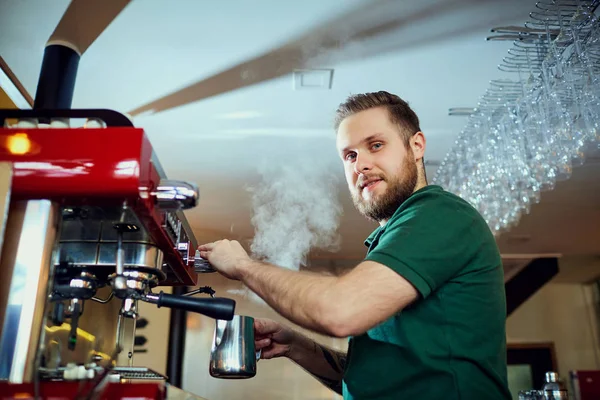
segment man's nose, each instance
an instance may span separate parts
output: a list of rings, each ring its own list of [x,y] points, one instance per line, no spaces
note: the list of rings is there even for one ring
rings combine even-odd
[[[354,165],[355,173],[360,174],[371,170],[373,166],[371,158],[368,154],[365,154],[361,155],[357,155],[356,158]]]

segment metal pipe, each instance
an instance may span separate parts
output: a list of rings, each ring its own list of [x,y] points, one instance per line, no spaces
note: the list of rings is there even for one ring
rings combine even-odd
[[[146,301],[152,304],[157,304],[159,300],[159,296],[155,294],[151,293],[148,293],[142,298]]]
[[[169,324],[169,335],[168,352],[166,373],[168,377],[168,382],[177,387],[182,387],[182,382],[183,360],[185,346],[186,332],[186,321],[187,311],[179,309],[172,309]],[[182,295],[187,291],[187,287],[173,287],[173,295]]]
[[[114,226],[117,230],[117,245],[116,258],[115,277],[112,284],[113,288],[113,292],[116,291],[116,296],[122,298],[127,296],[127,281],[124,275],[125,251],[123,243],[123,234],[124,230],[127,206],[123,205],[120,218],[120,222]]]
[[[76,78],[80,56],[77,51],[65,45],[59,44],[50,44],[45,49],[33,107],[35,109],[70,109],[73,97]]]
[[[127,281],[124,275],[124,267],[125,251],[123,245],[123,232],[118,230],[117,235],[117,245],[116,260],[115,277],[112,284],[113,290],[119,298],[123,298],[123,293],[127,291]]]
[[[116,272],[117,276],[123,276],[124,274],[125,251],[123,244],[123,232],[119,231],[117,234],[117,244],[116,267]]]

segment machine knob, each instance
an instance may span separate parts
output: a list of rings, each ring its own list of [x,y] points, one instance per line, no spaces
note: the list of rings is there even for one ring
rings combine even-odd
[[[189,209],[196,206],[199,198],[199,191],[196,185],[184,181],[168,180],[161,180],[157,188],[152,194],[155,197],[158,207],[163,210],[175,211]]]

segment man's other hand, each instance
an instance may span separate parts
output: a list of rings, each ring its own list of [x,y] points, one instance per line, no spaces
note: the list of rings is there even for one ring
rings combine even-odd
[[[209,261],[212,266],[219,272],[228,278],[236,280],[240,280],[243,272],[250,260],[248,254],[238,241],[225,240],[218,241],[201,245],[198,248],[201,257]]]

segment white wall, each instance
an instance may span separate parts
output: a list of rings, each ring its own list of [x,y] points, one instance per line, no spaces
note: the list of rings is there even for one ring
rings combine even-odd
[[[580,369],[600,369],[600,352],[597,316],[597,300],[593,285],[550,283],[543,287],[511,314],[507,321],[507,341],[513,343],[554,342],[559,373],[562,378],[568,378],[569,370]]]

